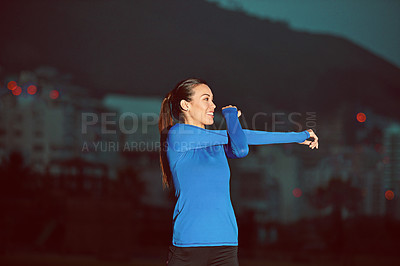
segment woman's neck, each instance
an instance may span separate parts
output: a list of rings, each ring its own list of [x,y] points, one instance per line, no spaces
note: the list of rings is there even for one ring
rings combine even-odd
[[[194,121],[185,119],[183,122],[185,124],[186,124],[198,127],[205,129],[205,125],[201,123],[195,123]]]

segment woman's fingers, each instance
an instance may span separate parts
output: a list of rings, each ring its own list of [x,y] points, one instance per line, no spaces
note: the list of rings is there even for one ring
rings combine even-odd
[[[314,141],[306,140],[304,142],[298,143],[300,144],[307,145],[312,149],[316,148],[317,150],[319,145],[317,139],[312,140]]]
[[[310,148],[314,149],[314,148],[318,149],[318,140],[314,140],[310,145]]]
[[[232,107],[237,109],[237,107],[232,105],[229,105],[224,107],[223,106],[222,110],[226,108],[228,108]]]
[[[318,137],[317,136],[314,132],[314,131],[310,129],[308,130],[310,134],[311,135],[309,136],[314,138],[314,140],[318,141]]]
[[[308,129],[307,131],[309,132],[311,138],[312,136],[313,140],[314,141],[310,141],[309,147],[312,149],[316,148],[317,150],[319,146],[318,143],[318,138],[317,136],[312,129]]]
[[[313,132],[314,142],[313,140],[314,144],[314,148],[318,149],[318,143],[319,145],[318,140],[318,139],[317,135]]]
[[[232,105],[227,105],[229,106],[222,107],[222,110],[226,108],[232,108],[230,107],[235,108],[237,109],[237,107]],[[238,111],[238,117],[242,116],[241,115],[241,111],[239,109]]]

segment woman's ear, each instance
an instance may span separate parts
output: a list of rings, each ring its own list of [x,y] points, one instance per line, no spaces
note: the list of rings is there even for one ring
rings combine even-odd
[[[190,105],[189,102],[185,101],[187,100],[182,99],[180,102],[180,105],[183,110],[188,111]]]

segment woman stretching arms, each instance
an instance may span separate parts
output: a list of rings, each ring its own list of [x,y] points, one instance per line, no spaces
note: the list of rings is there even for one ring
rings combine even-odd
[[[239,265],[237,256],[238,236],[238,230],[234,211],[231,203],[229,183],[230,179],[230,171],[227,158],[241,158],[246,156],[249,150],[248,145],[257,145],[279,143],[298,143],[308,145],[313,149],[318,147],[318,138],[311,129],[300,132],[268,132],[242,129],[238,119],[240,113],[235,106],[230,105],[222,108],[222,113],[226,121],[227,130],[206,130],[205,126],[214,124],[214,111],[216,106],[213,102],[213,94],[206,82],[198,79],[187,79],[177,84],[175,88],[167,94],[162,103],[159,121],[161,144],[160,162],[163,176],[163,184],[167,187],[174,187],[177,199],[173,216],[173,235],[172,244],[169,249],[167,265],[188,265],[192,266],[203,265]],[[308,137],[313,137],[314,141],[307,141]],[[175,125],[172,117],[179,121]]]

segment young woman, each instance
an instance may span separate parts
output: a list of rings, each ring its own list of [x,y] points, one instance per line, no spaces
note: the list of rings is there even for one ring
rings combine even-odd
[[[227,130],[206,130],[205,126],[214,124],[214,113],[216,106],[213,101],[213,94],[206,82],[198,79],[191,78],[178,83],[174,89],[168,93],[162,103],[159,121],[161,144],[160,162],[163,176],[163,184],[167,187],[174,187],[177,199],[173,216],[173,239],[169,251],[167,265],[171,266],[180,265],[238,265],[237,249],[238,243],[238,230],[233,208],[231,203],[229,183],[230,179],[230,171],[227,158],[243,158],[249,153],[248,145],[257,145],[277,143],[298,143],[308,145],[313,149],[318,147],[318,138],[311,129],[301,132],[268,132],[242,129],[238,119],[240,113],[235,106],[230,105],[221,109],[226,122]],[[313,141],[306,140],[310,137],[314,137]],[[174,124],[174,118],[179,122]]]

